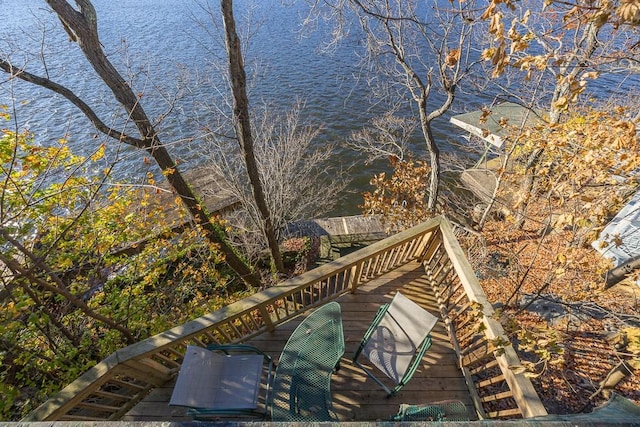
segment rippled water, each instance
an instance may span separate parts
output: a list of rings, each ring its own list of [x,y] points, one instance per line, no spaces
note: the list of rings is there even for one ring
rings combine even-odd
[[[189,0],[93,0],[98,13],[100,34],[105,50],[124,75],[131,73],[135,90],[144,93],[142,104],[149,114],[157,118],[169,108],[168,102],[179,89],[189,88],[175,104],[171,112],[158,128],[165,143],[171,142],[170,151],[188,166],[198,165],[204,154],[196,142],[186,142],[197,133],[200,121],[210,114],[195,107],[204,103],[220,102],[220,92],[226,87],[212,64],[225,65],[221,40],[207,13]],[[340,143],[353,131],[362,127],[375,112],[369,105],[367,85],[353,77],[358,73],[357,56],[361,49],[356,36],[347,40],[329,54],[319,52],[328,35],[322,28],[312,33],[300,33],[301,6],[283,5],[280,0],[264,0],[256,3],[253,15],[260,25],[254,26],[248,53],[248,64],[257,64],[258,76],[252,79],[251,102],[271,102],[289,107],[299,98],[306,102],[305,116],[325,128],[317,144]],[[47,11],[42,0],[0,0],[2,50],[12,50],[12,58],[34,72],[46,72],[37,57],[26,55],[22,52],[37,52],[42,44],[42,28],[46,28],[47,71],[53,79],[71,88],[95,108],[107,124],[115,127],[124,126],[122,119],[112,113],[118,109],[110,93],[88,68],[74,43],[70,42],[54,15]],[[29,127],[43,144],[68,133],[76,149],[90,152],[103,137],[97,134],[83,116],[66,102],[46,91],[20,82],[9,83],[2,79],[0,86],[0,104],[17,102],[19,125]],[[367,190],[369,177],[385,164],[365,165],[351,150],[339,149],[334,162],[347,166],[355,162],[349,196],[337,214],[355,214],[361,198],[358,194]],[[141,177],[152,167],[143,162],[144,154],[129,147],[119,147],[110,154],[119,158],[118,173],[130,179]],[[446,116],[435,124],[438,137],[445,141],[450,137],[456,138],[461,132],[450,125]],[[479,95],[458,97],[460,112],[487,101]],[[248,0],[235,0],[237,19],[249,11]],[[196,79],[209,78],[207,83],[195,84]],[[217,14],[218,2],[211,2]],[[239,22],[240,33],[247,27]]]
[[[183,141],[171,144],[171,152],[191,166],[203,160],[197,144],[183,142],[197,133],[194,106],[205,102],[210,103],[220,99],[219,90],[226,89],[212,63],[225,66],[220,38],[206,11],[189,2],[180,0],[93,0],[98,13],[100,34],[105,49],[121,71],[129,67],[132,74],[144,73],[133,80],[136,90],[144,93],[142,104],[151,116],[159,116],[170,106],[157,91],[169,98],[188,82],[190,92],[182,94],[173,111],[158,128],[164,142]],[[248,64],[257,64],[258,75],[252,80],[250,97],[253,103],[271,102],[290,107],[297,100],[305,100],[305,116],[324,127],[319,143],[340,142],[353,130],[361,127],[371,115],[365,87],[355,81],[357,46],[346,43],[327,55],[320,52],[325,36],[321,31],[303,34],[299,28],[301,8],[284,5],[279,1],[258,2],[252,13],[257,21],[248,51]],[[0,0],[0,7],[4,22],[8,23],[0,32],[4,40],[17,40],[11,58],[22,58],[32,72],[43,73],[44,69],[37,59],[21,52],[36,52],[40,49],[42,28],[46,28],[47,70],[52,78],[72,89],[100,112],[103,120],[114,127],[121,126],[121,121],[112,114],[117,108],[108,91],[87,67],[75,44],[70,42],[52,13],[47,11],[42,0]],[[10,104],[11,98],[17,102],[19,123],[33,130],[39,141],[56,140],[67,132],[77,149],[89,152],[102,137],[95,134],[89,123],[65,101],[44,90],[20,82],[4,83],[0,87],[0,104]],[[150,167],[143,162],[144,153],[125,147],[120,147],[119,173],[131,179],[143,175]],[[352,192],[362,192],[372,171],[362,165],[353,169]],[[342,149],[336,156],[336,162],[348,165],[357,160],[355,153]],[[359,201],[351,197],[342,210],[346,213],[356,212]],[[235,1],[236,14],[240,17],[249,11],[244,1]],[[206,119],[207,111],[198,111],[197,117]],[[207,83],[196,84],[195,79],[210,79]],[[239,23],[239,32],[247,28]]]

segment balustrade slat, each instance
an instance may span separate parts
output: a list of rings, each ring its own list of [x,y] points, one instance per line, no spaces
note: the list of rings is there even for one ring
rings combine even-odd
[[[482,397],[481,399],[483,403],[495,402],[501,400],[507,399],[513,397],[513,393],[509,390],[510,391],[506,391],[487,396]]]
[[[100,398],[105,398],[115,400],[120,400],[125,401],[130,400],[130,396],[114,393],[101,390],[97,390],[92,393],[92,397],[94,395]]]
[[[511,418],[516,416],[520,416],[522,415],[519,409],[515,408],[511,409],[507,409],[496,411],[490,412],[487,414],[489,418]]]
[[[467,332],[463,331],[460,332],[465,332],[460,336],[458,336],[458,340],[462,343],[466,343],[468,340],[477,335],[479,336],[482,334],[476,330],[470,328]]]
[[[459,307],[455,310],[450,310],[450,317],[449,317],[452,322],[457,322],[459,317],[465,314],[468,314],[472,305],[472,301],[467,301],[463,306]],[[465,328],[469,322],[475,320],[470,316],[456,325],[458,330]]]
[[[435,270],[433,270],[433,277],[436,283],[437,283],[439,287],[444,281],[441,277],[440,274],[445,267],[446,267],[446,263],[437,263],[436,266]]]
[[[145,386],[121,379],[114,378],[110,380],[109,379],[108,383],[120,388],[125,388],[139,392],[145,390]]]
[[[402,245],[397,247],[395,251],[394,255],[392,259],[392,267],[395,268],[400,265],[404,264],[404,258],[409,246],[409,244],[404,244]]]
[[[192,343],[198,346],[205,347],[206,347],[206,343],[197,337],[193,337],[191,340]]]
[[[211,331],[206,331],[203,335],[209,339],[209,343],[207,344],[213,344],[218,345],[223,343],[218,339],[218,337]]]
[[[449,284],[445,301],[446,306],[449,310],[459,305],[462,300],[468,300],[462,288],[462,284],[456,280],[452,280]],[[452,269],[451,271],[456,271]],[[452,297],[454,299],[452,302]]]
[[[453,268],[449,265],[443,265],[443,268],[447,268],[447,269],[443,274],[441,269],[440,272],[436,277],[436,286],[439,288],[443,288],[443,287],[448,290],[449,288],[447,285],[446,287],[442,284],[447,283],[448,276],[453,272],[454,272]]]
[[[144,359],[140,360],[129,360],[123,363],[120,371],[126,375],[138,378],[144,378],[144,381],[148,384],[152,384],[156,386],[159,386],[163,384],[171,378],[171,372],[165,367],[150,359]]]
[[[478,340],[470,345],[468,345],[462,350],[461,354],[462,356],[474,354],[476,351],[482,350],[485,352],[490,352],[494,350],[494,348],[491,344],[486,338],[485,336],[481,336],[481,339]]]
[[[383,274],[387,269],[389,255],[391,251],[387,251],[380,254],[380,258],[377,270],[377,274]]]
[[[367,259],[366,266],[365,275],[364,280],[368,280],[374,277],[375,275],[374,266],[375,268],[375,259],[374,257]]]
[[[238,338],[244,337],[242,336],[247,335],[241,331],[236,324],[237,320],[239,319],[235,319],[235,320],[228,323],[230,331],[232,332],[233,339],[234,343]]]
[[[244,317],[240,316],[238,319],[247,334],[252,331],[255,330],[252,325],[249,324]],[[250,317],[249,315],[249,319],[252,319],[251,315]]]
[[[336,290],[335,294],[341,294],[348,290],[349,288],[349,277],[351,269],[347,269],[349,270],[344,270],[341,274],[338,288]]]
[[[374,257],[373,262],[373,266],[371,271],[372,273],[372,278],[379,275],[380,269],[381,258],[380,254],[378,254]]]
[[[437,249],[436,253],[435,253],[433,258],[431,264],[437,266],[441,266],[447,264],[449,261],[447,252],[443,245],[441,243]]]
[[[395,269],[397,256],[400,250],[401,250],[401,246],[400,246],[393,248],[389,253],[388,258],[385,269],[385,272],[391,271],[391,270]]]
[[[495,358],[495,355],[491,352],[487,352],[482,354],[470,354],[460,358],[461,365],[465,367],[470,367],[491,358]]]
[[[476,383],[476,387],[480,389],[490,386],[497,385],[495,384],[503,383],[505,380],[505,375],[501,374],[494,377],[484,380],[477,382]]]
[[[426,246],[421,262],[424,265],[433,266],[432,260],[435,254],[438,250],[442,243],[441,239],[429,239]]]
[[[161,352],[154,354],[154,359],[160,359],[160,363],[165,366],[167,366],[171,368],[179,368],[181,364],[174,359],[167,356]],[[175,352],[174,356],[179,356],[181,359],[182,355],[177,352]],[[171,349],[168,349],[164,351],[168,351]],[[174,353],[174,351],[171,352]]]
[[[472,369],[469,371],[471,375],[476,375],[483,372],[494,368],[499,367],[498,361],[494,358],[487,363]]]
[[[467,299],[468,302],[468,296],[463,292],[462,292],[452,301],[451,306],[456,306],[460,304],[462,300]],[[455,285],[455,290],[454,294],[463,286],[461,282],[458,282],[456,286]]]
[[[398,261],[400,265],[416,259],[419,255],[419,249],[422,245],[423,237],[418,239],[414,239],[408,242],[403,245],[403,249],[400,257]]]
[[[108,405],[94,403],[88,402],[81,402],[76,406],[78,407],[96,410],[100,412],[103,412],[110,413],[116,412],[121,408]]]
[[[223,339],[223,343],[232,343],[233,341],[232,335],[230,335],[228,330],[229,326],[229,322],[228,321],[221,324],[217,327],[214,329],[216,333],[220,335]]]

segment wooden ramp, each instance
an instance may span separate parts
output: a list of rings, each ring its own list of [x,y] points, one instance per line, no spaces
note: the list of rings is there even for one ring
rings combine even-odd
[[[451,399],[460,400],[466,405],[471,418],[475,419],[470,396],[461,372],[457,366],[457,357],[449,341],[443,322],[439,320],[432,332],[433,344],[423,359],[423,364],[409,383],[395,397],[387,398],[384,391],[351,362],[351,358],[379,306],[390,301],[398,290],[439,318],[438,306],[426,276],[418,263],[411,263],[392,272],[383,275],[357,290],[357,294],[347,294],[337,299],[342,309],[346,351],[341,363],[341,369],[333,375],[331,383],[334,407],[341,421],[367,421],[386,420],[396,414],[401,403],[419,404]],[[172,390],[171,384],[154,391],[130,411],[123,419],[130,421],[188,421],[184,409],[167,406]],[[273,333],[265,333],[248,342],[267,352],[277,359],[291,333],[302,320],[301,316],[279,326]]]
[[[200,198],[208,212],[212,214],[223,214],[239,207],[239,201],[224,184],[220,178],[204,167],[182,172],[185,179]],[[155,204],[165,209],[167,216],[167,222],[173,224],[171,228],[178,227],[182,227],[191,220],[190,216],[186,215],[186,212],[180,213],[178,207],[175,202],[177,196],[165,181],[160,185],[160,189],[152,199]],[[149,191],[157,191],[153,189]]]
[[[460,176],[460,179],[464,186],[466,188],[472,192],[478,198],[485,203],[489,203],[491,200],[497,184],[497,180],[494,170],[483,168],[471,168],[463,171]]]

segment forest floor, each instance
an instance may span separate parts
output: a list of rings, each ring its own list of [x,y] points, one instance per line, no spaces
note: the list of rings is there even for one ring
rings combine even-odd
[[[520,231],[509,220],[493,220],[486,225],[482,232],[484,239],[484,260],[474,262],[489,300],[500,314],[502,323],[530,373],[533,384],[549,413],[562,414],[588,412],[608,399],[610,392],[614,391],[640,404],[640,334],[640,288],[630,279],[606,289],[603,273],[610,268],[609,263],[589,245],[577,246],[575,229],[557,230],[547,234],[541,232],[542,222],[528,221]],[[631,374],[610,389],[601,390],[600,385],[615,367],[622,362],[631,367]],[[530,218],[536,218],[535,206],[529,211]]]

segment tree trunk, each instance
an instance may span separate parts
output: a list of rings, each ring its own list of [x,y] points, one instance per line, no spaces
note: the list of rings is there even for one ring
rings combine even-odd
[[[589,22],[583,33],[583,38],[585,45],[584,52],[580,55],[577,46],[571,62],[573,66],[570,65],[561,69],[561,75],[565,75],[568,79],[558,83],[554,89],[549,114],[549,122],[551,125],[559,123],[562,111],[556,106],[556,102],[563,97],[572,98],[570,81],[577,78],[587,67],[587,62],[593,55],[598,45],[598,39],[599,27],[593,22]],[[530,154],[525,171],[525,179],[522,184],[520,192],[523,196],[524,200],[517,213],[516,226],[521,229],[524,225],[526,218],[526,210],[535,182],[535,171],[539,161],[543,153],[544,149],[536,149]]]
[[[263,222],[262,227],[269,246],[274,266],[279,273],[285,271],[275,231],[261,181],[254,150],[254,146],[249,113],[249,103],[246,91],[246,75],[243,63],[240,41],[236,32],[235,22],[233,14],[233,0],[220,0],[224,23],[226,47],[229,64],[229,69],[234,106],[233,111],[236,122],[236,133],[244,158],[255,201]]]
[[[537,148],[529,154],[529,155],[525,169],[525,178],[521,186],[520,193],[522,198],[520,204],[516,217],[516,223],[515,225],[517,229],[522,229],[526,221],[526,212],[533,190],[535,182],[535,171],[544,151],[542,148]]]
[[[252,286],[260,286],[260,278],[236,252],[228,243],[221,228],[213,223],[196,195],[184,179],[166,148],[162,145],[152,124],[141,105],[137,96],[104,54],[98,37],[97,18],[94,8],[89,0],[75,0],[80,10],[76,11],[66,0],[46,0],[49,5],[57,14],[71,38],[77,42],[89,62],[99,76],[110,89],[116,99],[125,109],[135,124],[141,137],[142,146],[157,163],[195,220],[203,229],[208,240],[217,244],[224,255],[226,263],[241,277],[244,282]]]
[[[421,129],[426,142],[430,158],[430,170],[431,168],[429,187],[428,205],[427,206],[430,211],[435,212],[438,198],[440,175],[440,151],[432,132],[430,120],[428,118],[426,102],[426,97],[422,97],[418,103],[420,117]]]

